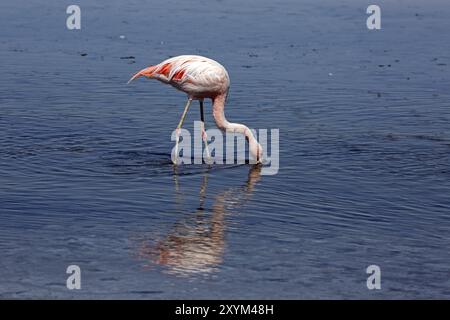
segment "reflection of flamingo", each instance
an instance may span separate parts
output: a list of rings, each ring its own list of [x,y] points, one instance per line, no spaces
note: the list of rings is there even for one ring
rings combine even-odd
[[[229,132],[241,133],[245,136],[249,143],[249,150],[258,163],[262,158],[262,147],[257,141],[252,132],[247,126],[237,123],[231,123],[227,121],[224,115],[224,107],[230,84],[228,73],[222,65],[215,61],[206,57],[191,55],[184,55],[168,59],[156,65],[145,68],[138,72],[130,79],[128,83],[139,77],[144,76],[148,78],[156,79],[164,83],[169,84],[178,89],[188,94],[188,100],[181,118],[176,130],[175,164],[178,154],[178,147],[180,130],[192,100],[199,100],[200,104],[202,137],[206,147],[207,157],[210,160],[206,133],[204,127],[203,99],[208,98],[212,99],[213,105],[213,116],[219,129]]]
[[[229,189],[216,196],[213,203],[210,215],[206,215],[203,206],[206,191],[207,177],[207,173],[205,174],[200,191],[200,208],[196,211],[194,216],[179,221],[171,231],[162,239],[154,243],[151,238],[141,239],[138,251],[139,257],[150,261],[151,264],[160,264],[168,267],[170,273],[187,276],[192,274],[207,273],[214,271],[221,262],[225,246],[226,214],[241,207],[252,193],[254,186],[260,178],[260,166],[255,166],[250,170],[246,184],[242,187]]]

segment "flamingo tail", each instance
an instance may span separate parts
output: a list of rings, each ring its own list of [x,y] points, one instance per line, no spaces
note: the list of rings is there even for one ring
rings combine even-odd
[[[150,66],[148,67],[143,69],[134,74],[127,83],[128,84],[132,82],[134,80],[142,76],[144,76],[150,78],[154,75],[154,72],[156,68],[156,66]]]

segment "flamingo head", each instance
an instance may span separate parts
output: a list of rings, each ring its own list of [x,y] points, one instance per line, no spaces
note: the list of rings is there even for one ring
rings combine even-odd
[[[249,140],[249,150],[253,157],[256,159],[257,163],[262,163],[263,159],[263,149],[261,145],[256,140]]]

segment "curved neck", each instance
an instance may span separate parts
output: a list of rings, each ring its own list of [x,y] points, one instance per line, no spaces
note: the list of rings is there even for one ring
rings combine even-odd
[[[224,110],[226,98],[226,93],[216,96],[213,100],[213,117],[218,128],[224,131],[228,132],[239,133],[243,134],[247,138],[249,142],[257,142],[257,141],[252,132],[248,127],[242,124],[236,123],[232,123],[228,122],[224,114]]]
[[[236,123],[231,123],[227,121],[224,114],[224,110],[226,98],[226,93],[214,97],[213,102],[213,117],[218,128],[226,132],[243,134],[249,142],[249,148],[255,159],[260,160],[260,152],[262,152],[262,149],[260,145],[250,129],[246,126],[242,124]]]
[[[213,103],[213,117],[215,121],[218,128],[222,130],[227,130],[230,124],[225,117],[224,112],[225,103],[226,99],[226,93],[217,96],[212,99]]]

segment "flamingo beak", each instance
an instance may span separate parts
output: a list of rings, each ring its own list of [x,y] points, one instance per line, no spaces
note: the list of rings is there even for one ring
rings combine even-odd
[[[128,84],[132,82],[134,80],[142,76],[149,77],[150,77],[153,75],[155,68],[156,70],[155,66],[151,66],[147,68],[145,68],[143,69],[133,75],[127,83]]]

